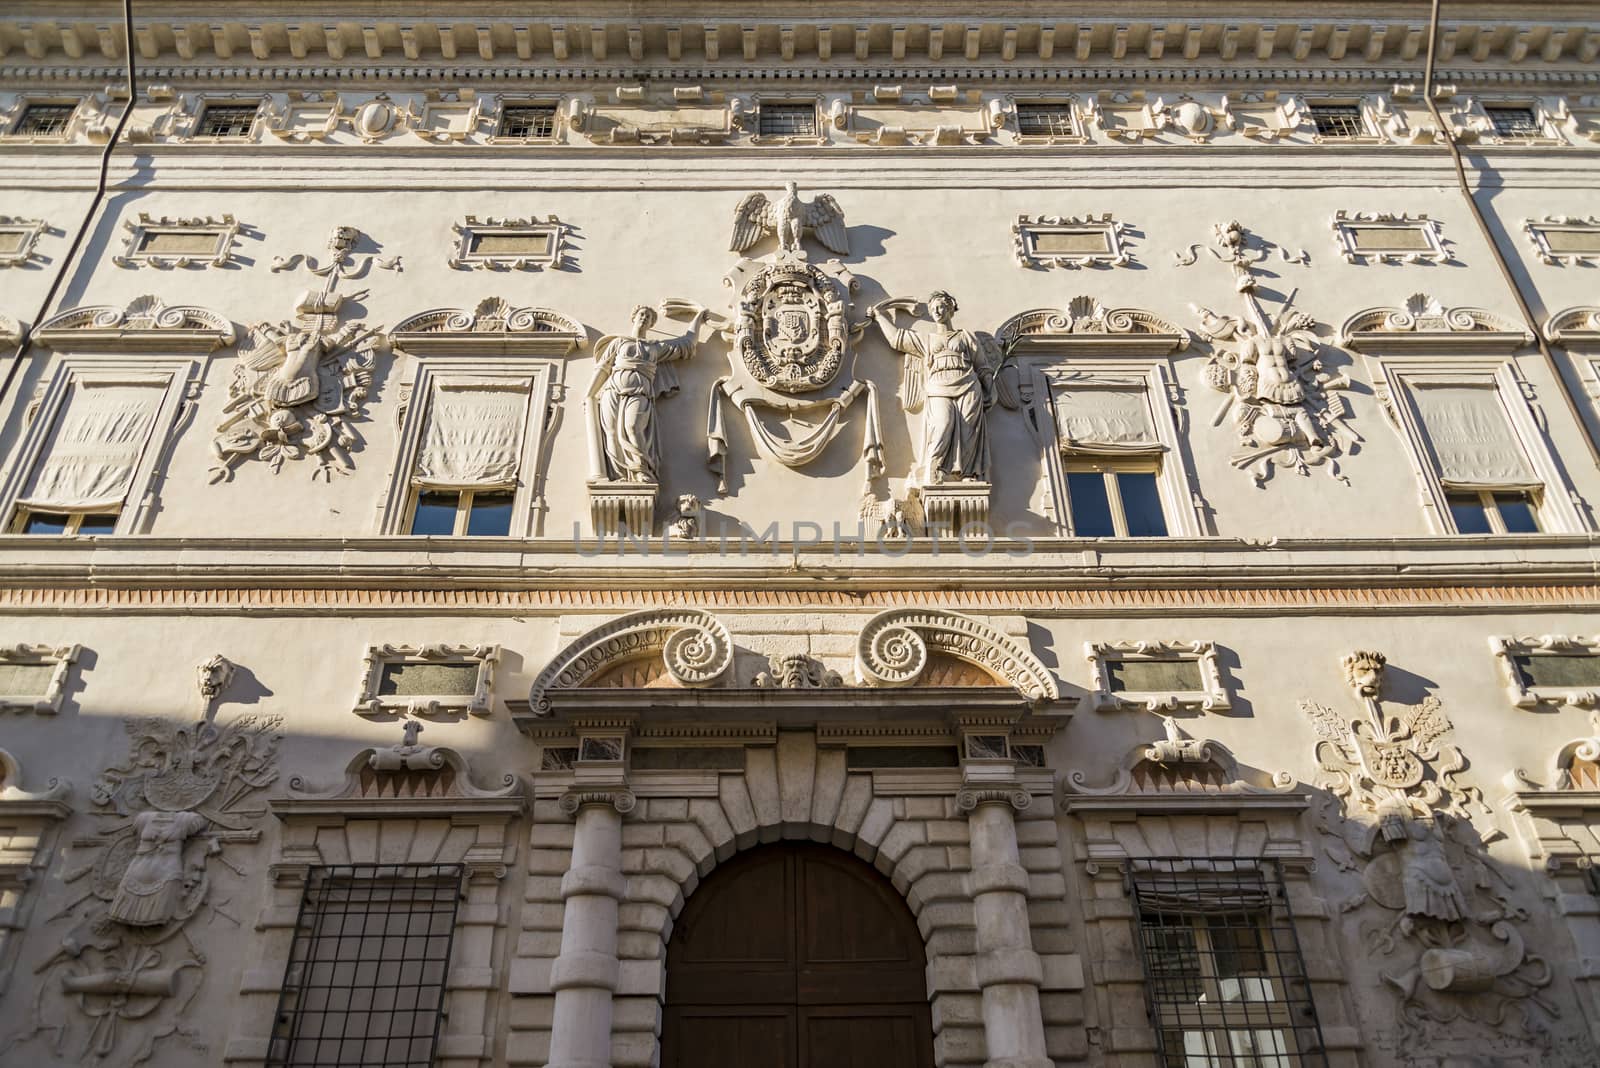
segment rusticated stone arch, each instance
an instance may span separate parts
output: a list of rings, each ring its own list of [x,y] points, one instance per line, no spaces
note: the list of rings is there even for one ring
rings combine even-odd
[[[748,747],[744,772],[718,775],[715,795],[665,796],[636,783],[640,797],[622,825],[622,866],[626,887],[618,912],[619,983],[613,1002],[611,1063],[618,1068],[644,1068],[656,1062],[666,983],[666,950],[676,919],[695,888],[717,865],[743,850],[786,839],[832,844],[875,866],[904,897],[923,935],[937,1062],[947,1068],[976,1068],[988,1060],[982,1020],[968,819],[957,803],[955,777],[948,793],[898,792],[892,784],[846,766],[846,749],[818,745],[813,733],[784,731],[773,746]],[[1041,796],[1017,815],[1017,832],[1027,877],[1032,937],[1047,976],[1041,999],[1052,1055],[1069,1059],[1082,1031],[1081,965],[1070,949],[1064,879],[1050,800]],[[537,807],[523,944],[538,947],[538,959],[519,961],[514,992],[549,997],[544,978],[560,948],[561,881],[570,857],[573,829],[551,801],[540,801]],[[511,1040],[511,1063],[543,1064],[549,1024],[538,1024]],[[545,1009],[517,1014],[542,1023]]]

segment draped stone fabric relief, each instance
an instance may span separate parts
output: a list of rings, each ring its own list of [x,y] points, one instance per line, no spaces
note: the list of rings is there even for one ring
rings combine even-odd
[[[1062,451],[1079,454],[1133,454],[1157,452],[1162,449],[1152,424],[1145,387],[1141,384],[1114,387],[1060,388],[1053,394],[1059,443]]]
[[[82,511],[114,507],[124,501],[165,392],[164,384],[101,384],[76,382],[51,441],[22,501],[28,508],[64,511]]]
[[[440,383],[435,387],[424,440],[414,480],[418,485],[443,488],[478,488],[515,485],[517,479],[528,405],[527,384],[473,383]]]
[[[1538,482],[1510,425],[1496,385],[1418,385],[1413,388],[1413,398],[1437,465],[1440,479],[1448,487],[1525,485]]]

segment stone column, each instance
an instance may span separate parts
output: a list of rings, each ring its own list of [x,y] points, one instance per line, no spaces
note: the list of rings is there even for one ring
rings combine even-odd
[[[577,817],[571,865],[562,880],[564,908],[561,949],[552,969],[551,986],[555,993],[554,1014],[548,1068],[611,1068],[612,999],[618,984],[618,906],[625,893],[621,843],[622,818],[636,803],[633,793],[624,787],[608,788],[574,788],[559,801],[563,810]]]
[[[1033,949],[1027,903],[1028,877],[1020,861],[1014,814],[1032,801],[1028,793],[1017,786],[992,786],[963,788],[957,797],[959,809],[969,814],[972,864],[971,883],[976,917],[977,981],[980,988],[988,1059],[984,1068],[1054,1068],[1047,1054],[1039,993],[1043,980],[1041,961]]]

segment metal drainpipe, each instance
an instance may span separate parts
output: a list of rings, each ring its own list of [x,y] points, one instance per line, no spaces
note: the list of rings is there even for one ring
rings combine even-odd
[[[110,160],[131,115],[136,99],[134,39],[132,20],[132,0],[123,0],[125,61],[127,101],[100,158],[96,190],[89,206],[34,318],[25,329],[23,336],[11,356],[3,379],[0,383],[0,402],[7,396],[33,342],[34,329],[47,318],[60,287],[67,276],[104,199],[107,186]]]
[[[1576,424],[1593,462],[1600,467],[1600,448],[1558,362],[1546,341],[1531,306],[1494,237],[1469,185],[1462,157],[1451,127],[1446,124],[1434,101],[1433,84],[1441,0],[1432,0],[1428,35],[1423,93],[1424,102],[1451,157],[1460,191],[1507,286],[1513,295],[1527,327],[1555,381],[1569,413]]]

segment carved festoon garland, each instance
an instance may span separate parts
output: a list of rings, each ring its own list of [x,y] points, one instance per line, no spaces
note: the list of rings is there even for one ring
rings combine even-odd
[[[1278,464],[1308,475],[1310,466],[1326,464],[1331,475],[1342,480],[1335,459],[1360,439],[1348,427],[1344,401],[1328,394],[1349,387],[1347,378],[1324,371],[1313,317],[1284,309],[1273,323],[1256,300],[1258,285],[1252,267],[1267,255],[1265,247],[1251,248],[1246,230],[1236,222],[1216,226],[1216,248],[1210,250],[1217,259],[1230,265],[1245,308],[1243,317],[1219,315],[1194,305],[1202,323],[1201,338],[1215,344],[1203,375],[1208,386],[1228,396],[1212,422],[1217,425],[1233,410],[1232,423],[1240,446],[1230,459],[1235,467],[1250,470],[1257,485],[1265,484]],[[1284,259],[1303,263],[1304,252],[1295,257],[1279,248]]]
[[[1315,753],[1321,772],[1318,783],[1330,791],[1317,816],[1327,852],[1341,871],[1361,871],[1362,890],[1342,904],[1344,912],[1359,912],[1362,938],[1394,1000],[1394,1024],[1379,1040],[1401,1064],[1423,1064],[1425,1054],[1476,1052],[1484,1046],[1537,1059],[1553,1049],[1547,1022],[1554,1008],[1541,992],[1553,978],[1549,963],[1527,949],[1520,925],[1530,914],[1513,900],[1513,886],[1495,871],[1471,820],[1472,810],[1489,815],[1479,791],[1458,779],[1467,764],[1460,750],[1445,740],[1452,727],[1435,696],[1391,714],[1383,705],[1386,660],[1381,653],[1358,650],[1343,659],[1344,675],[1361,712],[1349,717],[1312,701],[1300,702],[1318,736]]]
[[[353,262],[349,254],[358,237],[356,230],[340,227],[330,236],[331,259],[320,268],[307,257],[308,269],[325,279],[320,292],[304,291],[297,300],[293,321],[257,324],[239,350],[226,404],[212,445],[217,461],[210,471],[213,483],[231,478],[233,469],[247,459],[258,458],[276,473],[286,460],[316,459],[313,477],[331,478],[332,471],[348,474],[352,468],[349,451],[359,442],[353,424],[363,418],[380,342],[379,331],[360,322],[338,323],[344,301],[361,299],[365,291],[347,297],[333,291],[339,279],[360,276],[366,264]]]
[[[266,811],[252,797],[277,779],[278,718],[248,716],[222,727],[206,722],[179,724],[158,718],[128,720],[131,756],[106,770],[90,793],[102,825],[95,833],[75,839],[60,876],[74,896],[50,920],[73,920],[75,926],[60,937],[60,948],[34,968],[38,976],[32,1027],[18,1038],[24,1042],[50,1033],[54,1055],[133,1065],[150,1059],[164,1040],[175,1034],[204,1050],[198,1033],[183,1017],[200,988],[206,955],[195,942],[208,924],[190,922],[203,911],[238,928],[242,919],[227,911],[228,898],[214,893],[213,880],[225,869],[241,876],[245,869],[226,858],[230,851],[259,841],[257,818]]]

